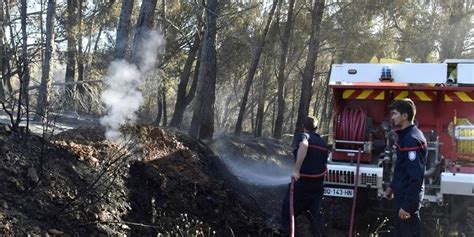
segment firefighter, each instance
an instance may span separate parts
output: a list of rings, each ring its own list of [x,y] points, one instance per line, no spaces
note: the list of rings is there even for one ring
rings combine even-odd
[[[414,118],[416,114],[416,109],[415,105],[411,99],[406,99],[393,102],[390,106],[391,119],[394,125],[401,129],[397,131],[398,136],[397,147],[397,156],[393,178],[392,182],[385,193],[389,199],[395,198],[396,215],[395,222],[395,236],[401,236],[405,237],[412,236],[421,236],[421,230],[420,211],[424,190],[424,173],[427,154],[427,145],[426,140],[423,134],[414,123]]]
[[[324,191],[323,183],[327,160],[328,155],[327,146],[324,140],[316,133],[317,125],[317,121],[315,117],[307,116],[303,121],[303,128],[304,132],[297,137],[297,146],[294,152],[296,162],[292,176],[294,182],[293,203],[294,220],[299,215],[304,212],[310,222],[312,232],[314,236],[324,236],[320,212],[320,207]],[[292,195],[289,188],[284,199],[282,209],[282,226],[285,233],[290,234],[291,219],[290,208],[290,195]]]

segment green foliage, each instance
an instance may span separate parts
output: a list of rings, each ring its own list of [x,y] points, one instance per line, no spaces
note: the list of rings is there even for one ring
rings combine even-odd
[[[442,17],[439,13],[439,6],[435,1],[425,5],[416,4],[416,2],[409,2],[405,4],[397,6],[392,10],[392,25],[397,33],[396,38],[398,45],[398,52],[399,58],[410,57],[416,62],[427,62],[433,60],[433,54],[435,50],[435,41],[438,37],[440,33],[440,29],[442,21]]]
[[[325,79],[331,60],[337,62],[367,62],[374,56],[401,59],[409,57],[415,62],[435,62],[450,58],[468,58],[474,56],[472,35],[474,2],[470,1],[460,1],[400,0],[334,1],[326,0],[322,24],[318,35],[320,44],[314,83],[311,110],[321,111],[325,100]],[[217,26],[217,100],[215,105],[218,130],[231,132],[236,119],[250,63],[259,41],[273,1],[227,1],[220,1]],[[145,97],[146,113],[155,114],[157,106],[157,95],[159,88],[165,87],[169,118],[173,112],[177,86],[195,34],[202,34],[205,29],[205,8],[200,1],[167,1],[158,1],[154,21],[155,27],[162,30],[166,43],[157,65],[156,75],[149,77],[143,90]],[[52,64],[66,64],[66,29],[72,30],[76,38],[81,36],[84,64],[85,81],[102,79],[111,61],[115,44],[115,34],[121,11],[121,1],[85,1],[80,12],[83,22],[80,28],[77,17],[70,28],[66,28],[67,12],[67,1],[57,1],[57,23],[55,27],[55,53],[52,60]],[[264,134],[271,130],[278,60],[281,52],[281,37],[285,23],[288,1],[281,1],[271,26],[250,94],[248,107],[243,128],[249,133],[254,124],[252,117],[256,112],[256,100],[260,94],[265,95]],[[311,12],[313,1],[296,1],[285,75],[285,99],[287,106],[285,117],[286,133],[291,132],[299,99],[299,89],[305,62],[308,55],[308,42],[312,27]],[[45,1],[29,1],[28,48],[31,71],[38,72],[44,50],[44,33]],[[21,40],[19,32],[19,4],[7,0],[4,11],[9,10],[9,15],[4,15],[4,38],[10,69],[4,72],[15,87],[14,72],[21,54]],[[98,112],[97,98],[102,87],[93,87],[84,95],[81,107],[95,108],[86,110]],[[135,1],[131,19],[132,37],[140,8],[141,1]],[[267,70],[268,84],[262,85],[263,69]],[[192,106],[188,106],[186,114],[190,114]],[[84,105],[88,101],[94,102],[91,106]],[[40,81],[33,76],[32,82]]]

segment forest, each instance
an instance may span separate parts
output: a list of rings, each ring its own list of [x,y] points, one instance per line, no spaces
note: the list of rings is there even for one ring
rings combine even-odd
[[[400,59],[411,58],[413,62],[441,62],[445,59],[473,57],[472,24],[473,3],[469,1],[432,1],[428,0],[398,1],[371,0],[363,1],[221,1],[217,2],[149,0],[139,1],[77,1],[1,1],[0,6],[0,40],[1,70],[0,99],[4,112],[10,114],[14,128],[26,117],[38,120],[45,119],[50,111],[72,111],[76,113],[102,116],[111,112],[110,119],[102,121],[112,128],[127,120],[185,129],[198,139],[208,139],[219,133],[250,134],[278,138],[297,131],[303,117],[309,114],[319,117],[326,132],[331,118],[331,92],[327,89],[329,68],[332,63],[353,62],[369,62],[372,57]],[[126,109],[113,109],[123,103],[119,98],[130,99]],[[125,95],[131,87],[135,93]]]
[[[112,235],[123,234],[181,236],[229,236],[233,235],[274,236],[279,228],[265,222],[270,212],[248,214],[248,209],[263,204],[236,197],[240,204],[234,207],[234,193],[217,180],[223,179],[234,187],[248,190],[220,171],[221,165],[212,161],[218,150],[229,151],[219,146],[232,147],[246,156],[253,157],[249,152],[259,152],[250,142],[239,138],[268,140],[253,140],[270,158],[288,153],[267,139],[276,140],[288,145],[294,134],[302,132],[303,119],[309,115],[317,117],[321,134],[331,134],[333,115],[333,95],[329,86],[330,65],[344,63],[366,63],[384,58],[417,63],[435,63],[450,59],[474,59],[474,1],[404,0],[124,0],[0,0],[0,155],[3,159],[0,177],[14,176],[1,185],[2,190],[11,190],[0,194],[0,234],[10,236],[30,233],[60,235]],[[197,231],[195,235],[184,235],[172,226],[184,219],[182,211],[205,222],[194,221],[186,231]],[[177,194],[162,186],[169,181],[169,187],[194,193],[193,197],[183,195],[186,205],[173,201]],[[196,180],[168,181],[184,169]],[[24,208],[36,206],[37,200],[52,200],[40,204],[38,210],[26,217]],[[58,123],[67,123],[76,130],[69,131],[60,127]],[[212,210],[229,218],[205,218],[212,216]],[[135,157],[150,164],[128,163]],[[57,172],[62,181],[57,181],[49,170]],[[54,157],[62,157],[72,160],[56,162]],[[126,190],[107,195],[112,188]],[[155,207],[155,200],[163,200],[163,206]],[[215,145],[218,137],[226,137],[221,144]],[[178,212],[169,211],[168,207],[180,207]],[[31,195],[23,201],[18,201],[22,195]],[[80,127],[93,124],[93,129]],[[131,146],[130,137],[137,139]],[[165,216],[170,222],[160,222]],[[126,148],[119,147],[125,140]],[[61,189],[57,194],[53,186]]]

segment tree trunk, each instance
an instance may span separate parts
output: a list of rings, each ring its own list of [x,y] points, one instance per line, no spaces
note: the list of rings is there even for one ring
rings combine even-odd
[[[295,128],[294,137],[295,138],[297,134],[303,131],[303,119],[308,115],[311,98],[311,91],[313,79],[315,68],[315,63],[318,57],[320,39],[319,35],[324,8],[324,0],[315,0],[314,5],[312,11],[312,25],[309,44],[309,51],[304,70],[303,75],[300,100],[298,110],[298,114]],[[294,138],[293,142],[295,142]]]
[[[190,90],[188,94],[186,94],[187,89],[189,80],[191,73],[192,67],[196,57],[196,55],[200,47],[199,47],[201,40],[197,32],[195,36],[194,42],[189,51],[180,80],[178,87],[177,93],[177,97],[174,111],[173,116],[170,122],[170,126],[180,128],[185,110],[189,102],[187,101],[192,91],[193,95],[195,91],[195,85],[198,80],[193,80],[194,91]]]
[[[53,47],[52,43],[54,40],[54,23],[56,15],[56,0],[48,0],[47,14],[46,23],[46,35],[45,50],[45,54],[42,65],[42,72],[41,81],[37,103],[37,107],[36,111],[35,120],[39,120],[41,117],[45,117],[47,114],[46,110],[48,109],[49,103],[49,89],[51,85],[51,82],[49,74],[50,70],[50,63],[53,51]]]
[[[250,118],[251,122],[250,120],[251,129],[250,131],[254,132],[255,130],[255,106],[257,105],[258,101],[256,94],[255,86],[253,84],[252,89],[252,94],[250,106],[249,110]]]
[[[263,51],[264,46],[267,40],[267,36],[274,14],[276,8],[279,0],[273,0],[273,4],[268,16],[268,18],[264,30],[262,34],[262,39],[258,42],[257,40],[257,45],[255,55],[254,53],[253,58],[249,67],[248,73],[243,96],[241,102],[237,121],[235,127],[234,134],[239,135],[242,130],[243,119],[245,112],[247,104],[249,92],[259,63],[260,57]]]
[[[160,126],[160,121],[162,124],[162,126],[166,126],[167,124],[167,115],[166,96],[166,87],[163,85],[161,85],[159,89],[157,94],[158,96],[157,100],[158,100],[157,106],[157,110],[158,110],[157,116],[154,121],[153,124],[157,126]]]
[[[275,125],[273,133],[273,137],[280,139],[282,135],[283,129],[283,120],[286,108],[284,96],[285,72],[288,49],[289,45],[289,41],[291,34],[292,25],[293,19],[293,12],[294,8],[295,0],[289,0],[289,6],[287,16],[287,20],[283,36],[281,37],[282,47],[282,51],[280,57],[279,67],[278,72],[278,84],[277,88],[278,88],[277,94],[278,98],[278,110],[276,118]]]
[[[9,22],[10,29],[11,30],[11,24],[8,4],[1,0],[0,7],[2,7],[0,14],[0,36],[1,34],[0,43],[0,64],[1,68],[0,68],[2,75],[2,80],[0,84],[3,82],[3,86],[4,92],[8,92],[11,94],[13,91],[13,89],[10,78],[11,78],[11,65],[9,60],[10,56],[9,49],[5,39],[6,39],[5,30],[4,26]],[[10,35],[13,35],[12,32],[10,31]],[[13,36],[11,37],[13,40]]]
[[[160,13],[161,21],[160,25],[162,34],[165,35],[166,35],[166,0],[161,0],[161,8]]]
[[[18,62],[18,76],[20,79],[20,90],[17,111],[16,121],[13,127],[18,128],[22,118],[22,111],[26,113],[26,129],[28,132],[29,122],[29,93],[27,89],[29,85],[30,76],[29,71],[28,48],[27,41],[28,37],[27,30],[27,0],[21,0],[21,7],[20,11],[21,15],[21,21],[22,43],[22,49],[21,62]],[[23,105],[24,107],[26,111],[23,111]]]
[[[163,117],[163,102],[162,104],[163,100],[161,98],[161,93],[158,93],[157,104],[157,109],[158,107],[157,114],[157,115],[154,122],[154,125],[159,126],[159,125],[161,121],[162,115]]]
[[[98,50],[98,46],[100,39],[102,35],[102,33],[104,29],[104,25],[101,24],[99,27],[98,33],[97,34],[97,38],[96,36],[94,45],[93,49],[93,51],[95,54]]]
[[[258,92],[258,99],[257,112],[256,116],[254,137],[261,137],[263,132],[264,111],[265,105],[265,101],[267,93],[268,82],[270,77],[267,63],[265,62],[263,66],[264,67],[262,71],[261,90],[259,94]]]
[[[114,54],[114,59],[122,59],[126,58],[126,54],[129,42],[130,31],[131,27],[131,18],[134,2],[134,0],[122,0],[121,12],[119,22],[116,35],[116,44]]]
[[[289,114],[290,120],[290,126],[294,126],[294,122],[296,110],[296,99],[297,101],[296,88],[297,80],[292,80],[292,86],[291,105],[290,116]]]
[[[139,66],[141,66],[138,64],[142,62],[140,48],[146,36],[146,34],[154,28],[154,16],[157,3],[157,0],[143,0],[142,3],[139,16],[137,21],[134,38],[133,43],[132,58],[132,62]]]
[[[161,85],[161,86],[158,91],[157,96],[158,94],[158,100],[161,100],[161,103],[158,104],[160,105],[157,109],[162,111],[163,117],[163,121],[162,126],[166,126],[167,122],[167,112],[166,103],[165,82],[165,78],[160,81]],[[166,20],[166,1],[162,0],[160,4],[160,17],[161,21],[159,22],[161,30],[161,32],[166,40],[165,18]],[[155,125],[159,126],[159,120]],[[167,54],[163,51],[163,55]]]
[[[272,118],[271,125],[272,123],[271,131],[273,132],[274,130],[276,110],[276,102],[277,98],[276,93],[274,96],[273,94],[272,109]]]
[[[14,73],[17,73],[19,78],[21,79],[21,64],[20,60],[17,54],[18,50],[17,49],[16,44],[7,44],[8,41],[6,37],[4,39],[4,45],[5,57],[2,57],[3,63],[2,74],[3,80],[9,91],[11,92],[13,91],[12,84],[10,80]],[[20,92],[16,102],[14,97],[16,93],[10,93],[9,99],[13,102],[9,104],[10,111],[6,111],[7,109],[5,103],[1,103],[4,110],[8,113],[13,130],[17,128],[21,119],[14,116],[15,108],[16,104],[19,104],[18,108],[21,109],[21,103],[16,103],[22,100]],[[5,24],[8,28],[10,42],[16,42],[15,36],[16,36],[10,14],[10,7],[8,1],[4,1]],[[13,72],[11,63],[16,63],[16,72]],[[21,84],[21,80],[20,81],[20,89],[17,90],[22,91]],[[18,117],[21,113],[17,113]]]
[[[77,81],[81,81],[80,82],[84,81],[84,66],[85,68],[84,61],[84,54],[82,45],[83,43],[83,1],[79,0],[78,3],[78,10],[77,14],[78,18],[78,22],[77,47],[77,61],[78,73],[78,77]],[[77,87],[78,92],[80,95],[84,95],[85,91],[84,84],[78,84]]]
[[[331,62],[330,69],[326,77],[324,97],[324,101],[321,119],[320,126],[320,131],[324,134],[328,134],[329,132],[329,123],[331,119],[332,115],[332,106],[329,106],[329,111],[327,110],[328,106],[332,100],[330,100],[329,95],[330,90],[329,86],[329,82],[332,68],[332,64],[334,64],[334,60],[332,58]],[[326,140],[327,142],[327,138],[326,136]]]
[[[76,42],[75,31],[74,31],[76,15],[77,7],[77,0],[67,0],[67,18],[66,22],[67,27],[66,31],[67,47],[67,56],[66,69],[65,80],[68,84],[75,81],[76,59]],[[74,108],[74,85],[67,85],[65,93],[65,105],[66,109],[70,110]]]
[[[166,97],[167,99],[166,94],[166,89],[165,85],[162,85],[162,101],[163,115],[163,119],[162,126],[167,126],[167,108]]]
[[[194,98],[196,93],[199,75],[199,70],[201,62],[201,60],[199,56],[198,58],[197,56],[196,61],[194,68],[193,81],[190,88],[188,93],[186,97],[185,104],[186,107],[189,106],[189,105]],[[202,44],[200,44],[198,55],[201,55],[202,49]]]
[[[215,98],[216,76],[217,69],[216,64],[216,48],[215,44],[216,38],[216,32],[217,10],[218,0],[208,0],[207,3],[206,14],[207,12],[206,30],[201,55],[201,62],[199,70],[199,79],[197,87],[197,96],[194,104],[192,122],[191,120],[190,134],[204,141],[211,140],[214,132],[214,108]]]
[[[6,52],[6,46],[4,42],[5,33],[4,26],[5,22],[4,15],[4,1],[0,0],[0,68],[1,72],[2,80],[0,80],[0,101],[6,100],[5,99],[5,95],[6,65],[7,61]]]

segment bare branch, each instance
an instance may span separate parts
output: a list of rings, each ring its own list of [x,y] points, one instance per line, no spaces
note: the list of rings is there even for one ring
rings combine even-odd
[[[57,82],[52,84],[52,86],[62,86],[77,85],[81,84],[98,83],[103,83],[103,81],[101,80],[89,80],[85,81],[67,82]],[[28,91],[35,90],[40,88],[40,85],[35,85],[37,86],[31,86],[26,89]],[[18,93],[19,91],[20,90],[15,90],[9,95],[13,95],[12,96]]]

